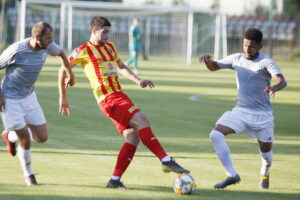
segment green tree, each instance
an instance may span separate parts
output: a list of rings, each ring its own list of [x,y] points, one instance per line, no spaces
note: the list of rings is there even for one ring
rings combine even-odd
[[[298,17],[299,19],[300,13],[300,1],[298,0],[284,0],[283,3],[283,15],[290,17]]]

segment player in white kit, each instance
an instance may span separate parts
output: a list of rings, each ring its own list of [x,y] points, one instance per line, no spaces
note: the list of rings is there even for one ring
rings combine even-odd
[[[48,55],[57,56],[66,70],[68,77],[66,81],[67,85],[73,85],[75,81],[68,59],[64,51],[56,44],[52,41],[52,28],[47,22],[39,22],[34,25],[32,29],[32,37],[22,40],[11,45],[0,55],[0,69],[6,69],[5,74],[1,82],[0,93],[0,107],[1,115],[5,129],[1,135],[6,144],[8,152],[14,157],[16,154],[16,142],[19,141],[18,150],[18,155],[24,174],[24,183],[28,186],[37,185],[35,175],[31,167],[32,160],[30,148],[31,140],[38,142],[44,142],[48,139],[48,134],[45,117],[36,97],[34,90],[34,85],[45,62]]]
[[[218,188],[224,188],[232,184],[240,182],[241,178],[234,169],[230,155],[230,151],[225,139],[228,134],[237,133],[244,131],[251,137],[258,141],[262,164],[261,169],[261,176],[260,187],[263,189],[269,189],[269,169],[272,163],[272,143],[274,139],[274,118],[272,112],[272,107],[270,101],[270,95],[274,97],[276,92],[286,87],[287,83],[281,71],[274,61],[263,53],[259,52],[262,47],[262,40],[263,36],[261,31],[252,27],[245,32],[243,42],[243,53],[236,53],[217,61],[212,60],[210,55],[207,54],[200,57],[200,62],[204,62],[207,67],[210,71],[214,71],[228,68],[236,71],[237,84],[238,94],[236,106],[230,111],[225,112],[216,123],[215,127],[210,134],[210,138],[217,154],[226,171],[227,178],[213,187]],[[270,80],[275,78],[275,84],[270,87]]]

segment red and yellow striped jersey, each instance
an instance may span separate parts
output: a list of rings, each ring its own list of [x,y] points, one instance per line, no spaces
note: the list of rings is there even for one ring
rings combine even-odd
[[[105,97],[113,93],[122,91],[118,78],[117,65],[119,58],[118,51],[114,44],[110,42],[108,42],[103,45],[95,45],[90,42],[88,42],[75,49],[69,58],[72,65],[81,65],[82,69],[89,80],[95,97],[98,103],[105,99]]]

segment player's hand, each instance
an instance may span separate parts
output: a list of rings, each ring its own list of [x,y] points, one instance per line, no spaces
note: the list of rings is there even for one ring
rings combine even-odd
[[[274,99],[275,95],[275,91],[273,91],[271,87],[266,87],[263,92],[266,93],[272,93],[270,94]]]
[[[5,101],[3,96],[2,95],[1,93],[0,96],[0,111],[3,112],[4,112],[5,106]]]
[[[59,103],[59,113],[62,115],[66,115],[66,116],[70,115],[70,111],[68,101],[66,98],[60,98]]]
[[[76,81],[75,78],[74,74],[72,72],[70,75],[65,78],[65,88],[68,88],[70,86],[74,86]]]
[[[154,83],[150,80],[140,80],[139,84],[140,86],[140,87],[144,88],[148,86],[148,87],[153,88],[154,88]]]

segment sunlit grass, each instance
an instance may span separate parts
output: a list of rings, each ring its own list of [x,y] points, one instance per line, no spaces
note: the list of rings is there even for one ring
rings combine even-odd
[[[300,69],[298,64],[284,61],[278,62],[288,82],[288,87],[279,93],[272,99],[276,125],[275,129],[276,139],[274,145],[274,160],[271,172],[271,182],[270,189],[266,191],[260,190],[258,186],[259,180],[260,160],[256,142],[248,138],[244,133],[227,137],[235,166],[242,179],[241,183],[233,186],[223,191],[217,191],[212,188],[214,184],[224,178],[225,174],[221,165],[215,154],[208,135],[214,124],[224,111],[231,109],[235,104],[236,93],[235,76],[233,71],[227,70],[212,72],[206,70],[204,65],[196,63],[190,66],[180,63],[169,62],[169,58],[160,58],[156,60],[153,56],[148,62],[140,61],[140,76],[145,79],[153,80],[157,86],[153,89],[143,89],[124,78],[120,78],[124,90],[146,115],[150,119],[152,128],[167,152],[185,167],[190,169],[197,183],[197,190],[193,195],[185,197],[176,196],[172,189],[172,184],[176,176],[175,174],[162,174],[160,163],[141,143],[132,163],[124,175],[122,180],[131,189],[126,191],[106,189],[105,185],[113,170],[118,152],[123,142],[122,138],[109,120],[101,114],[92,94],[88,80],[84,76],[80,67],[74,67],[77,79],[76,87],[68,89],[68,94],[71,111],[71,116],[67,117],[59,116],[58,110],[57,72],[59,65],[56,59],[49,59],[41,74],[36,85],[36,92],[47,119],[49,134],[49,140],[43,144],[32,144],[33,158],[33,167],[41,186],[28,188],[22,185],[22,173],[18,158],[8,156],[3,141],[0,147],[0,200],[42,200],[78,200],[119,199],[123,200],[140,199],[201,199],[205,200],[220,199],[224,200],[235,199],[251,200],[262,199],[274,200],[289,199],[299,199],[300,192],[300,138],[299,134],[300,102],[300,87],[299,83]]]

